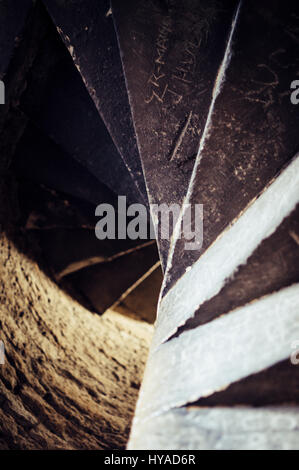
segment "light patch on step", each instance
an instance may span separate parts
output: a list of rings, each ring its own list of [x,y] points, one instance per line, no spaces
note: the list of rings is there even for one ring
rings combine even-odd
[[[207,408],[186,408],[171,410],[159,416],[133,427],[128,446],[128,450],[148,450],[152,449],[161,450],[274,450],[299,450],[299,407],[279,407],[264,407],[260,408],[242,407],[227,408],[223,407]]]
[[[225,284],[227,279],[231,277],[241,264],[245,264],[247,260],[264,239],[268,238],[279,226],[282,222],[292,211],[299,201],[299,153],[282,172],[244,212],[229,228],[224,231],[191,268],[182,276],[168,293],[160,301],[156,329],[153,342],[153,348],[157,347],[175,333],[179,327],[192,317],[197,309],[205,302],[218,294]]]
[[[148,361],[137,408],[135,421],[147,419],[173,408],[197,401],[201,398],[210,396],[219,391],[224,390],[231,384],[268,368],[290,357],[292,353],[292,347],[293,341],[299,339],[299,282],[272,294],[261,298],[218,318],[212,322],[183,333],[177,338],[163,344],[155,351],[151,351]]]

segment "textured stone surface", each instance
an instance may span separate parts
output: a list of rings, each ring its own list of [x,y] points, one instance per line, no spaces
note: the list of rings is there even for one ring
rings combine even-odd
[[[299,411],[298,407],[291,408],[284,407],[253,408],[249,407],[219,408],[185,408],[173,410],[145,422],[140,428],[138,434],[132,433],[129,445],[130,450],[142,449],[147,450],[273,450],[299,450]]]

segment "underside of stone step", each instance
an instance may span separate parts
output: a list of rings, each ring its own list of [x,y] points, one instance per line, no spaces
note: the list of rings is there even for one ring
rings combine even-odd
[[[292,2],[288,6],[278,0],[267,10],[267,2],[259,2],[258,6],[250,2],[241,2],[237,10],[218,75],[185,200],[193,209],[199,204],[203,205],[203,237],[198,239],[198,249],[188,250],[189,234],[202,230],[194,213],[184,226],[187,209],[183,208],[173,233],[159,306],[155,332],[135,416],[129,445],[129,449],[141,449],[141,436],[146,435],[145,448],[160,448],[185,449],[185,445],[198,449],[298,449],[296,411],[299,392],[296,347],[298,343],[299,262],[298,210],[299,198],[298,109],[290,98],[290,83],[298,72],[298,5]],[[243,413],[244,421],[250,421],[250,429],[231,422]],[[281,416],[286,416],[285,426],[274,425]]]
[[[20,222],[25,230],[34,232],[37,243],[40,247],[56,280],[60,279],[69,274],[94,265],[113,262],[121,257],[136,253],[132,258],[125,258],[117,275],[124,278],[126,288],[120,293],[123,294],[137,279],[131,281],[126,279],[125,266],[133,273],[140,277],[157,262],[156,244],[154,240],[150,241],[123,239],[108,239],[100,240],[96,238],[94,229],[95,225],[95,206],[84,201],[36,184],[22,179],[18,180],[19,190]],[[109,295],[109,286],[113,285],[111,278],[106,287]],[[81,272],[80,279],[84,278],[85,274]],[[140,271],[134,269],[134,262]],[[98,280],[102,277],[98,274]],[[106,281],[105,275],[102,281]]]
[[[156,318],[157,305],[161,286],[163,279],[163,275],[160,263],[157,263],[139,280],[120,298],[118,303],[113,309],[121,313],[125,313],[136,318],[140,318],[152,324],[155,322]]]
[[[71,55],[84,81],[86,87],[106,125],[108,130],[134,181],[146,204],[147,197],[141,163],[138,151],[128,98],[115,31],[114,29],[109,0],[89,0],[87,9],[85,0],[60,1],[44,0],[55,25]]]
[[[144,247],[116,257],[110,261],[94,265],[78,271],[67,278],[76,286],[77,290],[85,296],[93,306],[98,313],[102,313],[109,308],[113,308],[120,301],[122,296],[137,283],[142,280],[144,276],[158,260],[157,247],[153,244]]]
[[[296,207],[292,212],[281,224],[274,233],[260,243],[256,249],[248,259],[246,264],[239,265],[231,277],[226,279],[222,288],[215,296],[203,303],[178,331],[175,336],[180,335],[180,331],[195,328],[200,325],[211,321],[219,315],[222,315],[237,307],[253,301],[258,298],[276,291],[299,281],[299,207],[297,203]]]
[[[143,201],[140,194],[134,186],[133,181],[114,144],[96,108],[85,87],[80,75],[61,41],[57,32],[44,11],[41,11],[40,20],[44,26],[47,33],[40,47],[27,81],[27,87],[21,101],[21,108],[37,126],[67,153],[75,159],[99,180],[116,193],[126,195],[131,202]]]
[[[141,450],[183,450],[187,451],[204,450],[298,450],[298,428],[299,412],[298,407],[263,407],[259,408],[251,407],[236,407],[231,408],[225,407],[206,408],[186,407],[172,410],[142,424],[140,428],[140,434],[132,434],[128,449]]]
[[[49,259],[49,263],[53,270],[55,277],[59,279],[75,271],[101,263],[110,262],[126,254],[139,250],[139,246],[131,241],[106,240],[102,241],[95,238],[93,230],[83,229],[59,229],[59,226],[55,231],[47,230],[40,233],[45,252]],[[140,243],[140,250],[143,246],[147,247],[150,246],[151,257],[148,266],[143,267],[143,259],[140,260],[140,267],[142,274],[150,267],[156,263],[156,249],[153,242],[148,242],[144,245]],[[136,254],[137,259],[142,258],[142,252]],[[126,277],[124,271],[121,276]],[[131,258],[126,258],[127,262]],[[130,262],[128,266],[130,270]],[[130,283],[126,288],[130,287]],[[135,278],[132,285],[136,280]]]

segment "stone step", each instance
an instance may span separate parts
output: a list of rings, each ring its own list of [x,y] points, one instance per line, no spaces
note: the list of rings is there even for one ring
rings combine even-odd
[[[163,278],[162,270],[159,261],[158,266],[154,265],[136,284],[125,293],[121,297],[118,304],[114,306],[114,310],[134,318],[145,321],[151,324],[154,324],[156,317],[158,300]]]
[[[198,326],[212,321],[219,316],[227,313],[236,308],[256,300],[256,299],[269,294],[294,283],[299,282],[299,202],[293,211],[287,216],[272,234],[263,240],[252,253],[244,264],[240,264],[231,276],[226,278],[221,288],[215,295],[208,299],[201,305],[178,331],[175,336],[179,336],[180,332],[195,328]],[[212,270],[210,274],[212,279],[216,277],[215,271]],[[219,268],[215,266],[215,270]]]
[[[150,202],[154,204],[181,204],[186,193],[212,98],[215,80],[223,56],[236,2],[216,2],[198,0],[163,2],[165,1],[132,0],[128,2],[113,0],[112,7],[121,53],[128,91]],[[165,268],[170,242],[158,235],[160,253],[163,267]],[[154,218],[158,230],[159,218]]]

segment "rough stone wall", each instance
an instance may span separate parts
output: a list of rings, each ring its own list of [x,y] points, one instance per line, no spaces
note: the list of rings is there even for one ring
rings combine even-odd
[[[0,260],[0,338],[5,344],[5,364],[0,366],[0,449],[87,449],[124,448],[126,443],[153,327],[145,323],[136,321],[109,310],[102,316],[92,314],[59,288],[39,266],[23,234],[14,227],[10,216],[14,211],[10,194],[14,195],[9,184],[9,193],[2,186]]]

